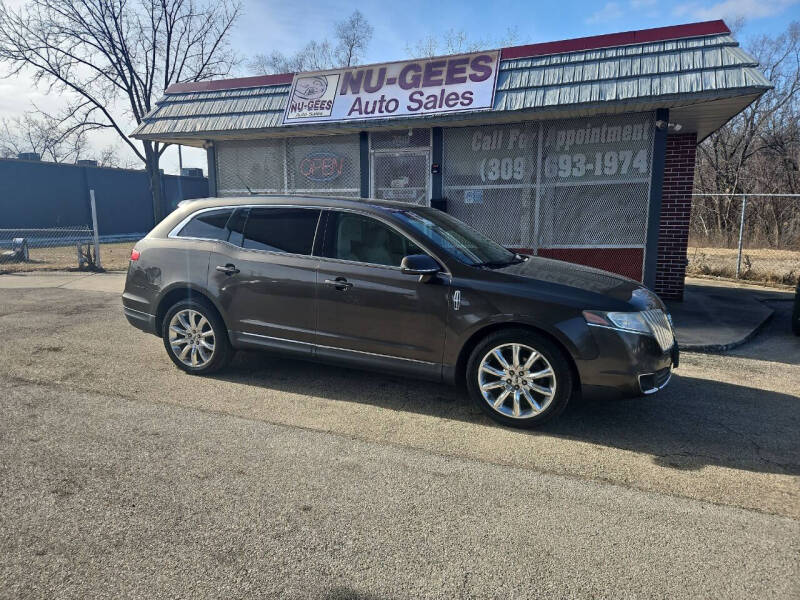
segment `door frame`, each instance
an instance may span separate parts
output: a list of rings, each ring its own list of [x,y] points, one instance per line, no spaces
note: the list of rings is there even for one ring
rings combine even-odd
[[[375,181],[376,157],[381,156],[419,155],[425,157],[425,182],[426,188],[425,193],[424,204],[413,204],[419,206],[431,206],[432,188],[431,160],[432,152],[432,137],[429,131],[429,141],[427,146],[415,146],[403,148],[397,148],[375,149],[372,144],[372,135],[369,136],[369,183],[372,194],[377,199],[377,189],[375,185]]]

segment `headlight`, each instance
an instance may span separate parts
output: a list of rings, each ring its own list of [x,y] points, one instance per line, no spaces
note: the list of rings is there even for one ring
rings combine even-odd
[[[584,311],[583,314],[588,324],[608,327],[647,335],[651,333],[650,328],[640,312],[614,312]]]

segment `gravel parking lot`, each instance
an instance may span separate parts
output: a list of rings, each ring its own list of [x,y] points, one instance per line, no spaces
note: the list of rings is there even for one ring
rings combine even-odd
[[[28,289],[22,284],[16,289],[0,289],[0,481],[0,597],[318,597],[322,598],[519,597],[791,597],[800,594],[800,339],[788,334],[789,302],[775,302],[776,316],[754,341],[726,355],[687,354],[670,387],[655,398],[574,404],[560,420],[532,433],[496,427],[449,387],[246,353],[240,354],[228,371],[212,378],[194,378],[172,367],[159,340],[130,328],[122,316],[118,294],[65,288]]]

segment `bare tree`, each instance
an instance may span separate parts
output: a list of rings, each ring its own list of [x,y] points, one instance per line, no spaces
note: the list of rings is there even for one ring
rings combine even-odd
[[[715,193],[732,195],[699,199],[695,202],[692,220],[693,235],[729,245],[738,235],[741,200],[731,194],[797,193],[800,183],[798,176],[798,161],[800,157],[800,44],[800,23],[794,22],[779,37],[759,36],[747,48],[758,60],[765,74],[775,87],[758,99],[707,139],[698,148],[695,189],[699,193]],[[756,213],[748,217],[748,223],[755,227],[760,223],[763,231],[757,235],[776,245],[784,245],[788,238],[800,240],[800,215],[789,216],[786,211],[795,207],[782,200],[763,200],[751,209]]]
[[[29,112],[19,117],[0,119],[0,156],[7,158],[15,157],[21,153],[36,153],[46,160],[59,163],[66,162],[74,162],[84,157],[88,145],[86,135],[89,129],[85,127],[69,126],[61,120],[41,112]]]
[[[429,58],[435,56],[466,53],[514,45],[518,39],[518,32],[515,27],[507,29],[505,34],[498,38],[470,38],[468,34],[462,30],[449,29],[440,36],[429,35],[414,42],[406,44],[406,52],[410,57],[421,58]]]
[[[236,59],[227,42],[228,35],[240,13],[240,6],[236,0],[31,0],[16,10],[0,2],[0,62],[8,67],[8,76],[30,71],[37,84],[46,85],[52,92],[62,94],[71,101],[67,127],[90,122],[90,127],[112,129],[144,164],[149,176],[156,222],[162,217],[159,160],[167,145],[150,141],[137,142],[128,138],[125,133],[132,124],[139,124],[166,88],[173,83],[204,80],[227,75]]]
[[[373,34],[373,28],[359,10],[355,10],[348,18],[336,24],[336,37],[338,41],[335,53],[338,66],[347,67],[356,65],[360,62]]]
[[[247,64],[248,69],[256,74],[293,73],[307,71],[325,70],[340,67],[354,66],[362,60],[373,34],[373,29],[361,12],[356,9],[348,18],[335,24],[335,41],[324,40],[310,42],[295,54],[286,55],[276,50],[268,54],[256,54]]]

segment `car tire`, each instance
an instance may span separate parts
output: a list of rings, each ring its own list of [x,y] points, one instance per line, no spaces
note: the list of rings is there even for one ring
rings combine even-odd
[[[230,343],[226,326],[216,310],[208,303],[193,299],[186,299],[176,303],[166,312],[162,325],[162,337],[166,351],[172,361],[181,369],[190,374],[201,375],[213,373],[227,366],[235,352]]]
[[[573,393],[575,379],[567,356],[559,346],[546,337],[526,329],[503,329],[488,335],[472,351],[467,364],[465,375],[468,394],[481,410],[494,420],[504,425],[520,428],[531,428],[542,424],[560,415],[566,407]],[[515,353],[517,357],[516,369],[514,363]]]

